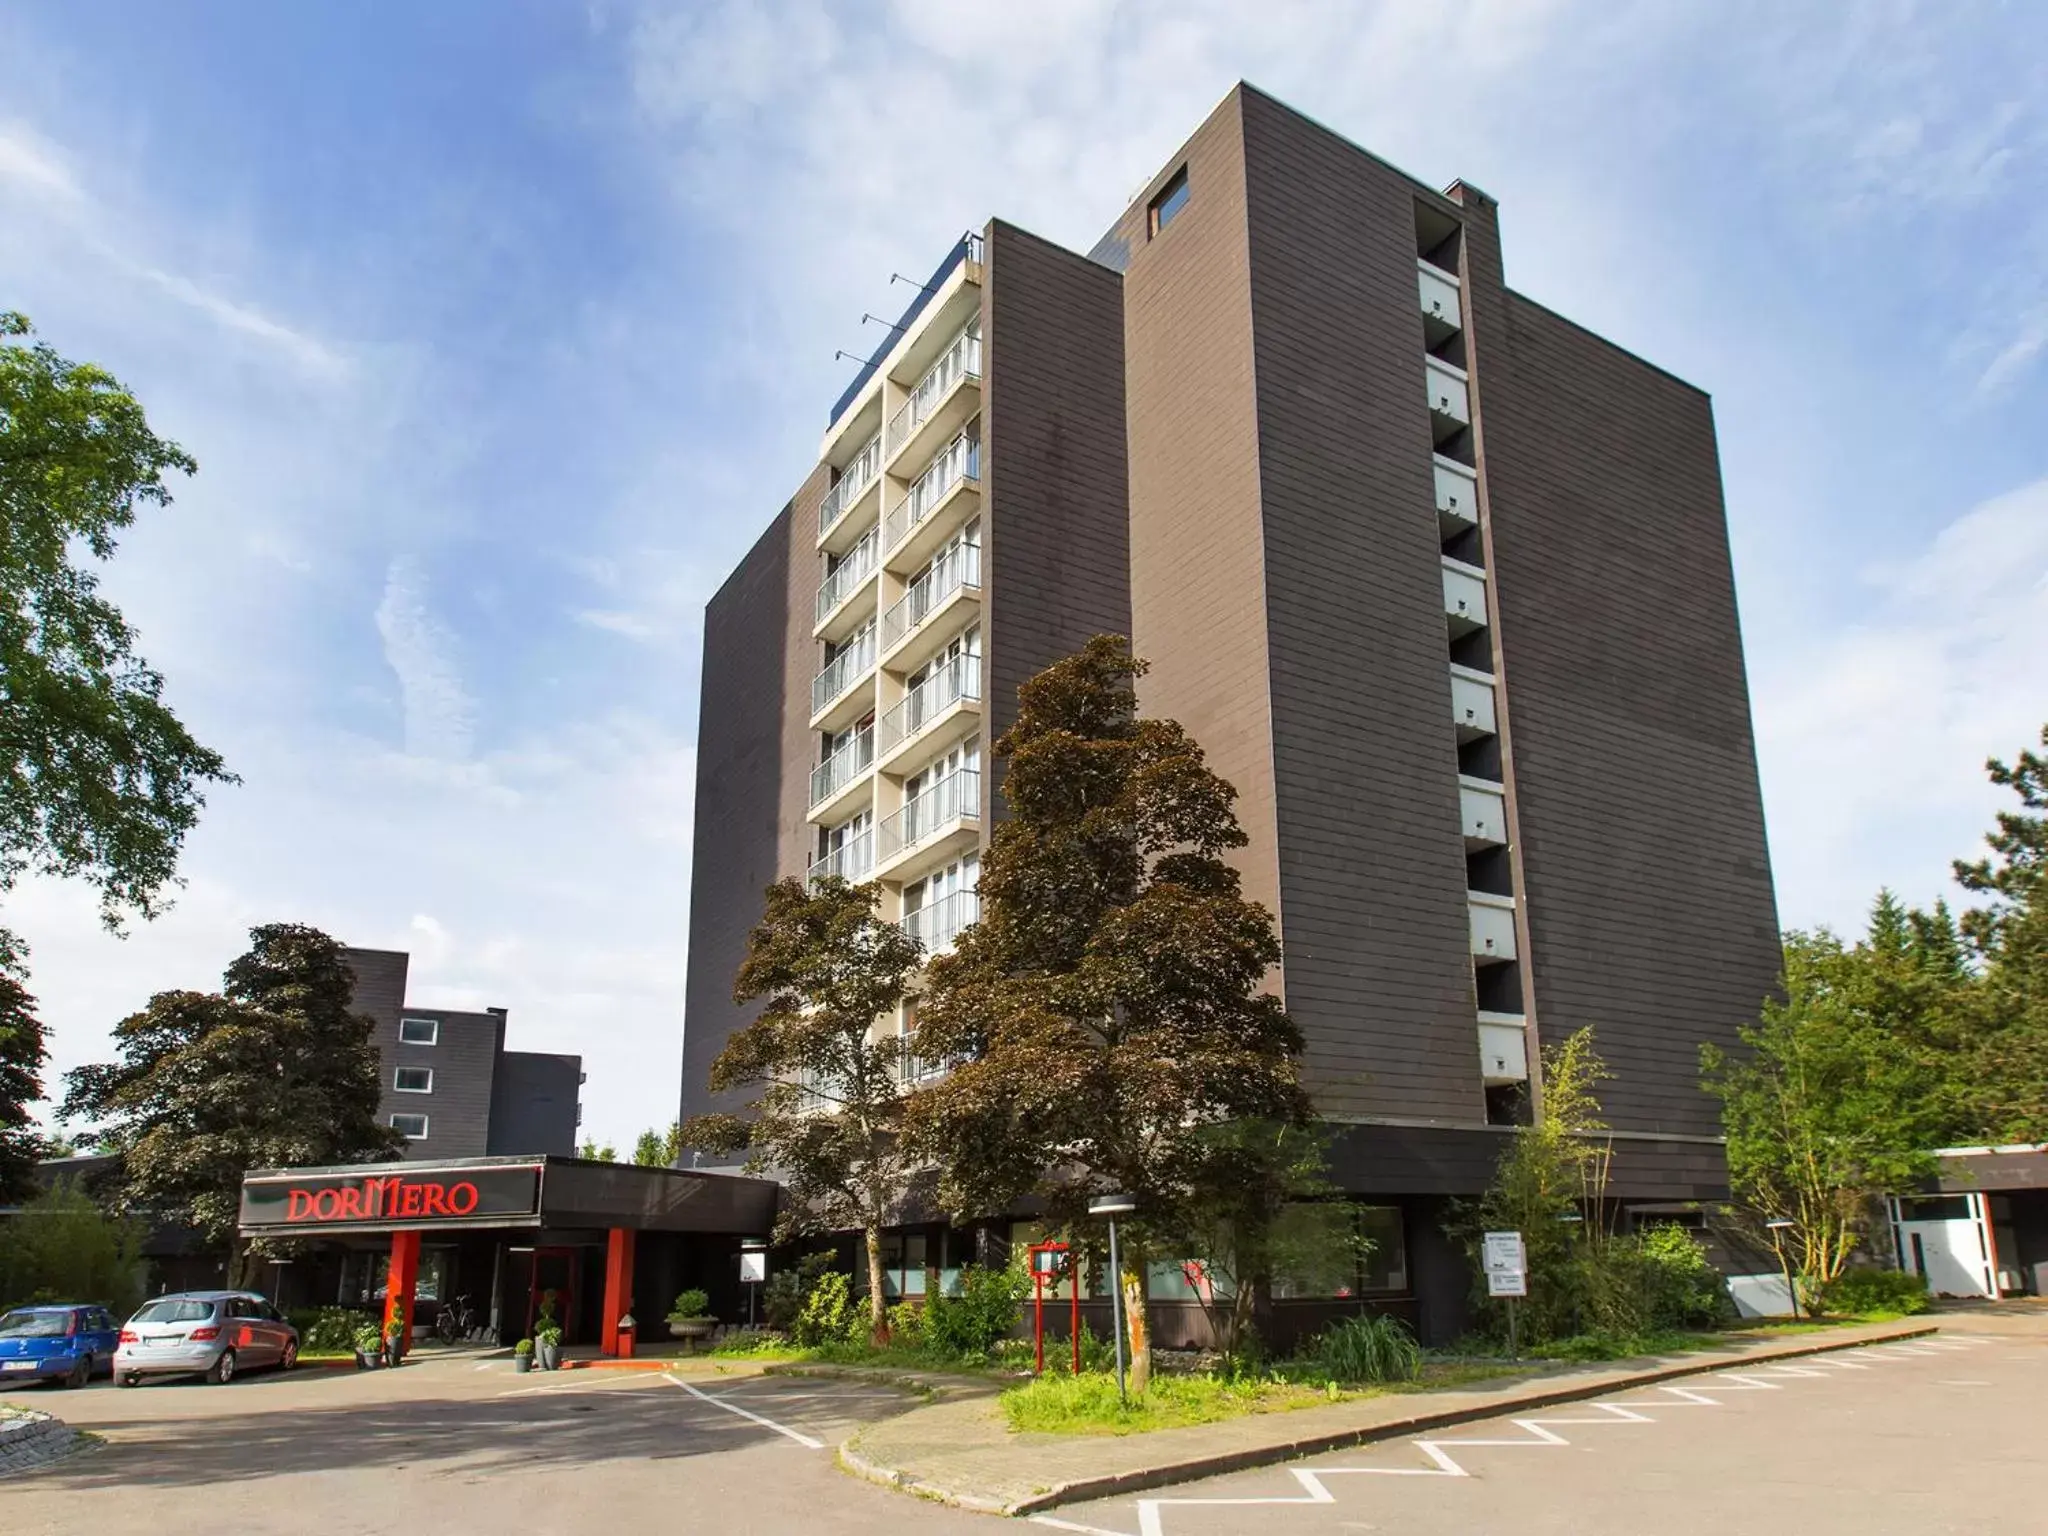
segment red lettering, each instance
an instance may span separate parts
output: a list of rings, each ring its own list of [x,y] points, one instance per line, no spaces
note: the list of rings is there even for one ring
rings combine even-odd
[[[431,1184],[423,1187],[423,1215],[432,1216],[445,1216],[449,1214],[446,1188],[438,1184]]]
[[[339,1192],[331,1188],[319,1190],[314,1196],[312,1202],[312,1210],[315,1218],[321,1220],[336,1220],[339,1214],[340,1202]]]
[[[310,1216],[312,1199],[310,1192],[296,1188],[290,1188],[287,1194],[287,1222],[303,1221]]]
[[[342,1219],[358,1220],[363,1218],[362,1202],[362,1191],[354,1187],[344,1185],[339,1192],[339,1213]]]
[[[421,1213],[422,1187],[414,1184],[402,1184],[399,1189],[399,1200],[396,1215],[402,1217],[418,1217]]]
[[[448,1214],[455,1216],[465,1216],[475,1211],[479,1198],[477,1187],[471,1182],[462,1182],[451,1187],[446,1193]]]

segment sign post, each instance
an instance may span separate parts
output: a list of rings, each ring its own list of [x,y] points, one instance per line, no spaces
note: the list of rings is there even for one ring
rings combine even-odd
[[[765,1243],[757,1239],[742,1240],[739,1256],[739,1279],[748,1292],[748,1325],[751,1329],[755,1324],[756,1297],[767,1276],[767,1256]]]
[[[1518,1231],[1485,1232],[1483,1239],[1483,1262],[1489,1296],[1504,1299],[1508,1315],[1511,1358],[1519,1359],[1518,1318],[1517,1300],[1528,1295],[1526,1251],[1523,1235]]]

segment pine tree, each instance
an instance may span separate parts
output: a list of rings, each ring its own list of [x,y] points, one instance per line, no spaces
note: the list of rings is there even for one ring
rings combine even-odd
[[[36,1162],[50,1151],[38,1131],[29,1106],[42,1095],[41,1073],[47,1059],[43,1026],[35,1010],[35,1000],[24,987],[25,973],[12,937],[0,929],[0,1204],[13,1204],[27,1199],[36,1187],[33,1176]]]

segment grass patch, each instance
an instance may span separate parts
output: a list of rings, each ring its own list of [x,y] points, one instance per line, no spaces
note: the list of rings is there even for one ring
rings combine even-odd
[[[1360,1392],[1268,1380],[1233,1382],[1211,1377],[1155,1374],[1147,1391],[1121,1402],[1113,1374],[1085,1373],[1079,1376],[1048,1374],[1004,1392],[1000,1400],[1008,1425],[1013,1431],[1064,1434],[1123,1435],[1220,1421],[1252,1414],[1299,1409],[1367,1395]]]

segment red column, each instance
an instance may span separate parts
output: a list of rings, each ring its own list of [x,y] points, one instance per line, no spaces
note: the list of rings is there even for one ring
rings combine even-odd
[[[608,1236],[605,1290],[603,1301],[600,1345],[603,1356],[619,1355],[619,1320],[630,1313],[633,1287],[636,1231],[629,1228],[612,1228]]]
[[[386,1332],[394,1316],[404,1324],[401,1347],[409,1351],[412,1340],[412,1321],[421,1236],[418,1230],[393,1232],[390,1260],[387,1277]]]

